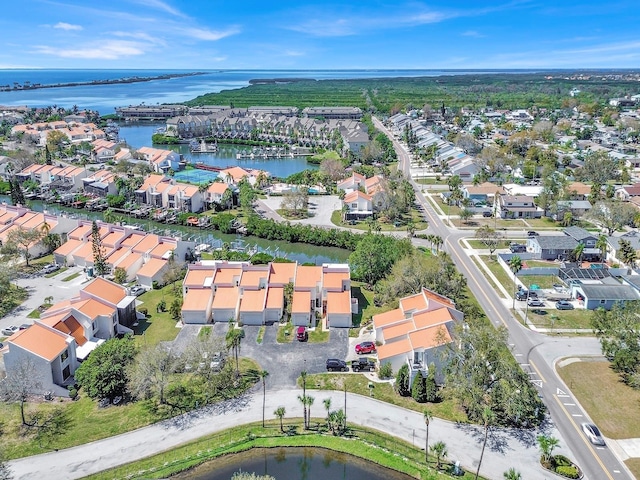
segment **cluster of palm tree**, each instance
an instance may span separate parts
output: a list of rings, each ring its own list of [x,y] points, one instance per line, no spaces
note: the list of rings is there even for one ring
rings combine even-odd
[[[432,251],[435,247],[437,253],[438,252],[442,246],[444,242],[444,241],[440,236],[433,234],[427,234],[425,238],[429,243],[430,244],[430,248]]]

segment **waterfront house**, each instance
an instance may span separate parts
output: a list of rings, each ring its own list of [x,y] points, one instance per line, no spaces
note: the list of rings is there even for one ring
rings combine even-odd
[[[371,196],[358,190],[355,190],[345,195],[343,202],[346,208],[345,216],[345,220],[359,220],[373,216],[373,205]]]

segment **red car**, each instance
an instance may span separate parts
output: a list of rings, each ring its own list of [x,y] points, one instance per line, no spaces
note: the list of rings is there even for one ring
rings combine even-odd
[[[376,351],[376,347],[375,343],[368,341],[370,342],[363,342],[355,346],[355,350],[357,354],[364,354],[375,353]]]

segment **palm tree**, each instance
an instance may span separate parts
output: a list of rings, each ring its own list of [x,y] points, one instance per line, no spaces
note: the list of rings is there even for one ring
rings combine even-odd
[[[408,237],[412,238],[414,236],[416,228],[415,223],[411,220],[409,220],[406,225],[407,233]]]
[[[585,247],[584,243],[580,243],[574,248],[573,253],[574,257],[575,256],[577,263],[578,261],[580,268],[582,265],[582,259]]]
[[[305,395],[304,394],[302,395],[298,395],[298,399],[303,406],[303,427],[306,431],[307,427],[307,399]]]
[[[442,460],[447,458],[448,452],[445,442],[439,441],[432,445],[431,444],[431,449],[432,453],[436,456],[436,469],[440,469],[442,464]]]
[[[283,418],[286,412],[285,407],[279,407],[274,411],[274,415],[278,417],[280,422],[280,428],[282,433],[284,433],[283,424]]]
[[[423,413],[424,415],[424,419],[426,427],[426,431],[425,452],[425,462],[428,466],[428,449],[429,429],[430,421],[431,421],[433,417],[430,411],[431,410],[425,409]]]
[[[520,473],[514,468],[510,468],[509,470],[503,473],[503,476],[504,480],[521,480],[522,478]]]
[[[513,274],[514,293],[513,302],[513,307],[515,310],[515,300],[516,280],[516,276],[518,272],[522,269],[522,259],[517,255],[513,255],[509,261],[509,266]]]
[[[266,377],[270,374],[265,370],[259,371],[259,375],[262,380],[263,392],[263,407],[262,426],[264,429],[265,423],[265,413],[266,391]]]
[[[608,244],[606,235],[603,234],[599,236],[597,241],[595,245],[600,251],[601,253],[601,260],[604,262],[606,258],[608,248]]]
[[[324,406],[327,412],[327,428],[330,430],[334,430],[332,429],[331,416],[330,410],[331,406],[331,398],[325,398],[323,401]]]
[[[309,429],[310,427],[311,410],[311,406],[313,405],[315,398],[310,396],[306,396],[307,412],[307,418],[306,423],[307,427],[305,428]]]
[[[477,469],[475,476],[475,480],[477,480],[479,475],[480,468],[482,463],[484,453],[487,441],[490,427],[495,419],[495,415],[490,408],[485,406],[483,410],[482,414],[484,429],[484,435],[482,448],[480,457]]]
[[[229,329],[226,336],[226,343],[228,349],[233,350],[236,364],[236,377],[240,377],[239,366],[239,355],[241,342],[243,335],[242,330],[236,330],[234,326],[234,319],[230,317],[229,322]]]
[[[435,245],[437,253],[438,252],[439,252],[440,247],[442,246],[444,242],[442,238],[440,236],[434,235],[434,239],[433,241]]]
[[[559,440],[554,437],[546,435],[540,435],[537,437],[538,445],[539,445],[542,457],[542,461],[545,463],[549,463],[552,458],[552,453],[555,448],[559,445]]]

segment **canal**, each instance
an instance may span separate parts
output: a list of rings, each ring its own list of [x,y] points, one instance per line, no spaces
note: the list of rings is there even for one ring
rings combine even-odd
[[[187,241],[194,241],[197,245],[206,244],[214,248],[220,248],[223,243],[228,243],[232,248],[248,250],[256,249],[274,256],[283,257],[302,263],[313,263],[317,265],[324,263],[343,263],[347,262],[350,251],[333,247],[322,247],[308,244],[269,240],[251,236],[244,236],[232,234],[223,234],[218,231],[201,229],[179,225],[169,225],[156,222],[146,219],[139,219],[125,216],[127,224],[134,225],[145,231],[160,235],[177,237]],[[103,220],[103,213],[62,207],[58,204],[46,204],[40,201],[30,201],[29,205],[32,210],[41,212],[45,211],[50,214],[88,220]],[[10,203],[10,199],[6,196],[0,196],[0,202]]]

